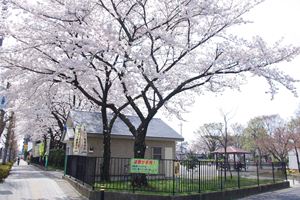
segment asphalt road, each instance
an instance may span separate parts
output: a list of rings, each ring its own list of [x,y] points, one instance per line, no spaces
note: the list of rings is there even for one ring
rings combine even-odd
[[[27,165],[25,161],[21,160],[18,167],[15,163],[9,175],[2,184],[0,182],[0,199],[3,200],[87,200],[79,194],[69,183],[62,179],[62,172],[50,171],[44,171],[37,168],[31,165]]]

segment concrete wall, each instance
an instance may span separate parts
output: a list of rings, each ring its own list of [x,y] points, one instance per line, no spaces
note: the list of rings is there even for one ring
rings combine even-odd
[[[289,182],[283,182],[279,183],[265,185],[257,186],[246,188],[223,191],[204,193],[182,196],[171,195],[167,196],[153,195],[146,195],[129,193],[119,192],[111,192],[105,191],[104,194],[105,200],[116,200],[114,199],[123,200],[180,200],[230,200],[244,197],[260,193],[287,188],[290,186]],[[101,195],[100,191],[93,191],[90,187],[80,184],[73,179],[65,176],[63,178],[65,179],[76,188],[79,192],[90,200],[101,200]]]
[[[289,187],[289,182],[281,182],[283,183],[279,183],[248,188],[231,190],[215,192],[195,194],[193,195],[180,196],[172,195],[168,196],[150,195],[146,195],[127,193],[109,192],[105,192],[104,195],[104,199],[107,200],[116,200],[114,199],[123,200],[178,200],[230,200],[245,197],[247,196],[269,191],[287,188]],[[100,196],[101,196],[100,192],[98,191],[99,192],[94,192],[90,193],[89,199],[92,200],[101,200]]]

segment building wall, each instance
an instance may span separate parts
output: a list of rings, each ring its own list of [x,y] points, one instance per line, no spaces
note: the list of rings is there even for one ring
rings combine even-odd
[[[133,158],[134,156],[133,148],[134,148],[134,139],[112,138],[111,143],[111,156],[114,157],[129,158]],[[146,144],[147,148],[145,154],[145,158],[152,158],[152,153],[153,147],[161,147],[162,149],[162,158],[165,159],[175,159],[175,141],[171,141],[151,140],[146,140]],[[95,136],[88,136],[88,152],[88,156],[101,157],[102,157],[103,153],[103,139],[99,137]],[[91,149],[93,149],[93,152],[89,151]],[[171,156],[169,155],[172,154]]]
[[[175,159],[175,148],[176,142],[174,141],[149,140],[145,140],[147,146],[145,154],[145,158],[152,158],[153,147],[161,147],[161,159],[173,159],[166,161],[159,161],[159,174],[166,177],[172,177],[173,173],[172,160]],[[122,158],[133,158],[134,156],[133,150],[134,146],[134,140],[129,138],[112,138],[111,143],[111,157]],[[102,137],[97,136],[93,136],[89,135],[87,143],[88,149],[88,157],[103,157],[103,141]],[[129,163],[130,159],[112,159],[110,166],[110,174],[112,175],[129,174]],[[68,155],[73,155],[73,141],[68,141],[66,150]],[[102,163],[101,159],[97,159],[96,164],[96,174],[101,174],[101,163]],[[94,151],[89,151],[92,149]]]
[[[289,164],[289,169],[298,169],[296,154],[295,150],[292,150],[288,152]],[[298,153],[300,157],[300,149],[298,149]]]

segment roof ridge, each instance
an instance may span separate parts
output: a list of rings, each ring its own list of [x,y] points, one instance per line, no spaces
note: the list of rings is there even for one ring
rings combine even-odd
[[[70,112],[79,112],[94,113],[101,114],[101,112],[99,111],[87,111],[83,110],[71,109]],[[125,116],[130,117],[135,117],[140,118],[136,115],[131,115],[125,114]],[[162,119],[158,117],[154,117],[151,119],[157,119],[162,121]],[[113,114],[109,113],[107,113],[111,115]]]

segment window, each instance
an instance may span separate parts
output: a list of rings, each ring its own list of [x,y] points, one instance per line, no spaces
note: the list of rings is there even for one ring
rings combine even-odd
[[[162,159],[162,148],[160,147],[153,147],[152,150],[152,158],[154,159],[158,159],[158,160]]]
[[[93,153],[94,152],[94,148],[95,147],[91,146],[89,148],[89,153]]]

